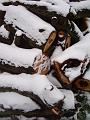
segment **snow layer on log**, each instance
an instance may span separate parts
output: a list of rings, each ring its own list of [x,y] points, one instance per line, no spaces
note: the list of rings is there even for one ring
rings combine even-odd
[[[12,107],[13,110],[18,109],[26,111],[24,112],[32,111],[36,109],[40,109],[40,107],[29,98],[18,94],[13,92],[6,92],[4,93],[0,92],[0,105],[1,105],[6,109],[11,109]]]
[[[88,9],[90,10],[90,1],[88,0],[89,1],[85,1],[75,2],[71,2],[70,5],[77,11],[81,11],[79,10],[83,11],[81,10],[85,9],[83,10]]]
[[[35,75],[27,75],[23,74],[17,75],[9,75],[1,74],[0,77],[0,87],[11,87],[13,89],[17,89],[21,91],[25,91],[32,92],[40,97],[43,102],[45,102],[45,104],[53,105],[54,104],[59,102],[59,101],[64,99],[64,96],[62,92],[58,89],[49,81],[45,75],[33,74]]]
[[[56,31],[55,30],[52,26],[41,19],[32,13],[27,10],[22,6],[17,6],[9,5],[11,6],[6,6],[6,11],[5,18],[4,22],[5,20],[6,24],[13,24],[13,28],[14,27],[18,28],[22,30],[24,34],[32,40],[36,42],[36,44],[41,45],[44,43],[45,43],[49,36],[52,31]]]
[[[3,24],[0,28],[0,35],[5,38],[8,38],[9,37],[9,33],[4,27],[4,26]]]
[[[90,80],[90,68],[89,68],[83,77],[85,79]]]
[[[63,108],[66,109],[75,109],[75,101],[73,92],[69,90],[61,89],[61,90],[65,97],[64,102]]]
[[[58,14],[60,14],[65,17],[66,17],[69,12],[70,8],[70,5],[64,1],[62,0],[42,0],[38,1],[32,0],[34,1],[30,0],[31,1],[23,0],[9,0],[11,1],[7,0],[1,0],[0,2],[2,3],[7,2],[11,2],[12,1],[13,2],[18,1],[25,4],[35,5],[35,4],[39,6],[46,6],[47,10],[50,11],[54,11]],[[64,9],[63,10],[63,8],[64,8]]]
[[[23,66],[27,68],[30,66],[32,66],[35,58],[37,55],[41,53],[41,50],[39,49],[34,48],[32,49],[24,49],[12,46],[7,45],[2,43],[0,43],[0,57],[3,61],[4,63],[8,64],[10,64],[6,62],[9,61],[10,61],[10,62],[15,64],[16,67],[21,66]]]
[[[90,56],[90,51],[89,53],[90,49],[90,33],[89,33],[84,37],[83,38],[80,42],[79,42],[68,48],[64,51],[62,53],[59,57],[55,58],[54,60],[60,63],[64,62],[66,60],[71,58],[72,59],[84,60],[87,56],[88,59]]]
[[[65,16],[69,13],[70,5],[65,2],[66,1],[60,0],[41,0],[41,1],[51,4],[51,7],[49,4],[47,7],[49,11],[52,10],[50,11],[55,11],[59,14],[63,13],[61,14],[64,16]],[[63,8],[64,8],[64,9],[63,10]]]

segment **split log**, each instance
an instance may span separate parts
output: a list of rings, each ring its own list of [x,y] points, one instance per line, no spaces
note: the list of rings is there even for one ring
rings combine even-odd
[[[62,50],[62,51],[69,47],[70,47],[71,43],[71,39],[70,35],[65,34],[63,31],[61,31],[57,34],[56,30],[55,32],[54,30],[50,35],[46,43],[42,52],[43,52],[41,55],[37,56],[34,62],[34,66],[33,64],[34,67],[33,67],[35,71],[41,74],[47,74],[49,72],[51,64],[49,58],[50,60],[51,54],[52,56],[54,49],[57,47],[55,46],[60,46]]]

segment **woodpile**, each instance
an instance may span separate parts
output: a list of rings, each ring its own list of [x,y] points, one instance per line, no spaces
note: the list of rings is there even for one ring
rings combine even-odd
[[[36,0],[32,1],[22,0],[14,0],[16,1],[10,0],[5,0],[7,1],[2,0],[0,3],[0,96],[3,96],[0,99],[0,118],[6,118],[8,117],[12,120],[19,120],[19,116],[23,116],[27,118],[38,117],[43,117],[47,120],[53,120],[60,119],[64,117],[74,119],[74,116],[80,108],[77,101],[75,102],[74,98],[78,91],[83,91],[90,92],[90,79],[89,75],[90,69],[90,52],[89,54],[90,48],[90,28],[89,28],[86,20],[90,18],[90,7],[88,7],[90,3],[89,1],[82,1],[76,0],[72,2],[74,0],[70,0],[69,3],[65,0],[61,0],[60,3],[54,0],[50,1],[46,0]],[[21,104],[17,103],[16,97],[22,99]],[[12,102],[7,102],[8,100],[7,96],[11,96]],[[53,79],[55,84],[59,82],[59,87],[56,87],[56,85],[53,85]],[[71,98],[71,104],[67,103]],[[62,9],[64,4],[66,10]],[[31,109],[27,108],[32,104]],[[86,6],[83,7],[84,2]]]

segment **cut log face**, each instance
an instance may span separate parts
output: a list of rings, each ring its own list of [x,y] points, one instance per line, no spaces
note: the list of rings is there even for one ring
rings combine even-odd
[[[43,52],[44,53],[48,52],[49,49],[55,40],[57,35],[57,32],[55,31],[53,31],[50,35],[45,45]]]
[[[33,68],[37,73],[45,75],[49,72],[50,68],[50,61],[49,57],[48,57],[45,55],[44,54],[40,54],[40,55],[36,57],[33,65]]]
[[[90,92],[90,80],[89,80],[82,78],[80,79],[76,79],[72,84],[73,87],[77,89]]]

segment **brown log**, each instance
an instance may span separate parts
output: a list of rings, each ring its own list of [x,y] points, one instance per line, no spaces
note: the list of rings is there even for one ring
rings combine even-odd
[[[60,83],[65,86],[70,84],[70,82],[68,78],[64,75],[62,70],[60,68],[60,64],[58,62],[54,62],[54,66],[56,74]]]
[[[53,31],[50,35],[44,47],[43,53],[48,53],[49,49],[52,45],[55,40],[56,40],[57,32],[55,31]]]
[[[78,78],[72,83],[72,87],[75,89],[77,89],[90,92],[90,80],[89,80],[82,78]]]

